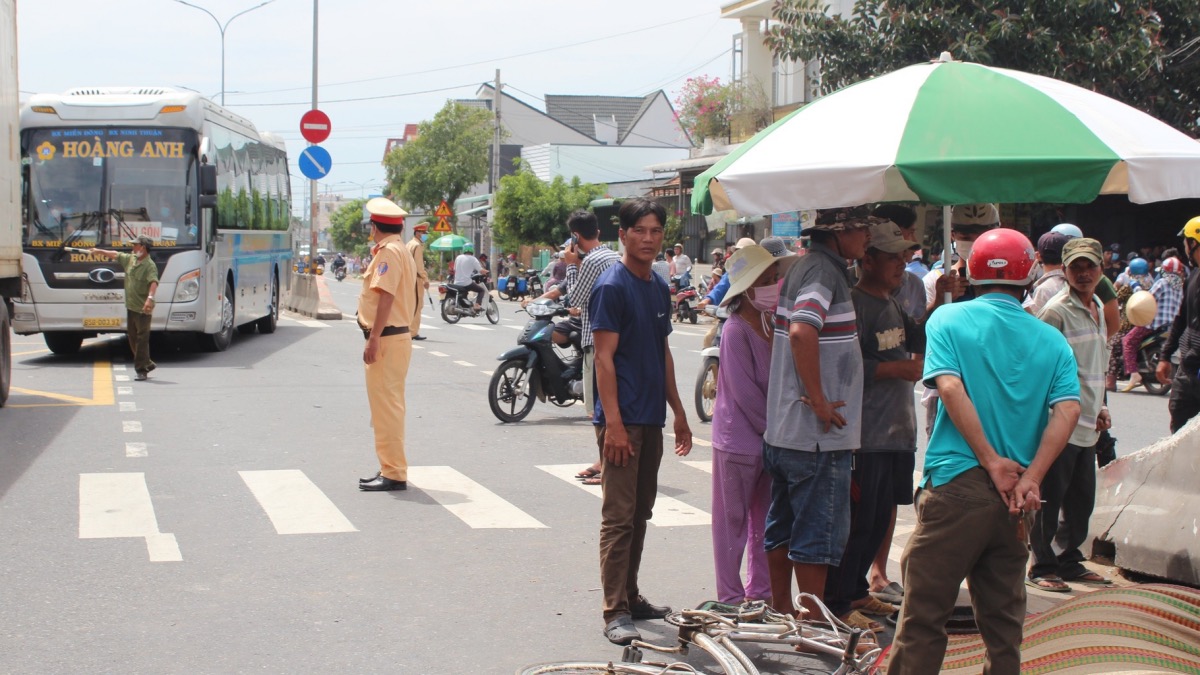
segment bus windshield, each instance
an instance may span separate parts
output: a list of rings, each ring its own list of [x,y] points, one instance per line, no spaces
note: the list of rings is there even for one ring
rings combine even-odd
[[[33,128],[22,136],[22,147],[27,165],[29,185],[24,220],[24,245],[35,248],[55,248],[61,246],[121,246],[137,236],[149,236],[157,247],[195,247],[199,245],[199,213],[195,198],[196,132],[187,129],[124,127]]]

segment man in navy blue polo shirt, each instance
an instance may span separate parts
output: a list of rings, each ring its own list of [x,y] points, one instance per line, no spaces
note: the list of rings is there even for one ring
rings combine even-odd
[[[671,327],[671,302],[667,283],[650,269],[662,245],[666,215],[662,206],[646,199],[624,201],[618,212],[619,236],[625,252],[621,260],[602,273],[592,291],[588,305],[595,350],[595,374],[598,396],[594,418],[603,461],[601,476],[603,493],[600,556],[605,635],[612,643],[627,644],[640,637],[632,620],[663,618],[671,608],[651,604],[639,593],[638,574],[646,532],[657,493],[657,475],[663,452],[663,431],[668,403],[673,411],[676,455],[687,455],[691,447],[691,432],[676,388],[673,361],[667,342]]]

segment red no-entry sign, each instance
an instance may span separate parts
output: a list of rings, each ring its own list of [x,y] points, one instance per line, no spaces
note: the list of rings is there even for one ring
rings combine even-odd
[[[323,112],[317,109],[313,109],[305,113],[302,117],[300,123],[300,130],[304,139],[311,143],[318,144],[322,142],[328,138],[331,132],[331,125],[329,117]]]

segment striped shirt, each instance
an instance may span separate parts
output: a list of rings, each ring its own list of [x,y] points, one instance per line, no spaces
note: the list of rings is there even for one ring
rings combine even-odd
[[[772,350],[771,372],[767,401],[767,427],[764,440],[775,447],[804,451],[854,450],[860,447],[861,418],[863,391],[863,364],[857,333],[856,317],[846,273],[846,262],[832,248],[814,243],[808,254],[790,268],[781,285],[779,305],[776,310]],[[809,406],[799,400],[808,393],[798,375],[789,338],[790,326],[796,323],[808,324],[818,330],[821,385],[826,401],[846,403],[836,411],[847,421],[843,428],[832,426],[827,433]]]
[[[1096,316],[1067,287],[1049,300],[1037,317],[1057,329],[1067,340],[1075,357],[1080,388],[1080,401],[1081,411],[1077,424],[1070,437],[1069,442],[1080,447],[1094,446],[1100,437],[1096,429],[1097,419],[1104,400],[1105,377],[1110,354],[1102,306],[1098,298],[1093,296],[1092,300],[1095,306]]]
[[[1162,276],[1153,286],[1150,291],[1156,300],[1157,306],[1156,314],[1152,324],[1147,327],[1151,330],[1157,330],[1170,324],[1178,312],[1183,299],[1184,285],[1183,276],[1167,272],[1164,272]]]
[[[588,252],[580,265],[573,283],[569,281],[570,306],[581,308],[582,332],[582,346],[585,348],[593,346],[593,337],[588,307],[591,294],[594,286],[600,275],[612,265],[620,260],[619,254],[604,246],[600,245]]]

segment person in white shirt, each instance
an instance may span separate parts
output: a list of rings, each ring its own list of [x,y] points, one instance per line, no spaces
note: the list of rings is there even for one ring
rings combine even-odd
[[[682,243],[678,243],[674,246],[675,254],[676,275],[682,277],[680,287],[686,287],[690,282],[690,273],[692,266],[692,262],[688,256],[683,251]]]
[[[474,281],[472,277],[483,272],[482,266],[478,259],[474,256],[472,247],[468,244],[460,255],[456,257],[454,266],[455,270],[454,284],[475,291],[474,309],[478,311],[482,309],[482,300],[486,290],[483,285]]]

